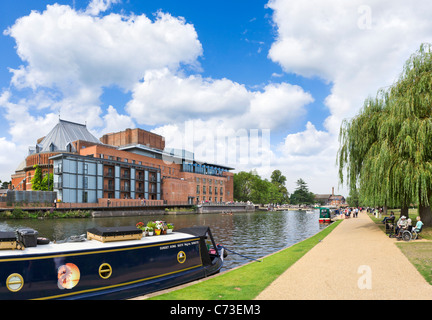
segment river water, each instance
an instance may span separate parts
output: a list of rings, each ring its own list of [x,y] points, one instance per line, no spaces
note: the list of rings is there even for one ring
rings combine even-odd
[[[133,226],[140,221],[146,223],[151,220],[163,220],[169,223],[173,223],[176,229],[197,225],[210,226],[215,241],[230,250],[240,254],[229,253],[224,264],[224,269],[231,269],[251,261],[247,258],[257,259],[292,245],[314,235],[326,226],[319,223],[319,211],[315,209],[314,213],[307,213],[303,211],[278,211],[268,212],[260,211],[245,213],[233,213],[232,215],[220,214],[163,215],[125,217],[66,219],[24,220],[6,220],[0,221],[0,231],[13,231],[24,226],[37,230],[39,235],[54,240],[63,240],[72,235],[85,234],[87,229],[97,226],[105,227],[124,226]]]

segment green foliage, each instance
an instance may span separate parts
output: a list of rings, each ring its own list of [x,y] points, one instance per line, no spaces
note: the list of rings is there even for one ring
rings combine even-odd
[[[266,179],[263,180],[256,171],[244,172],[244,171],[234,174],[234,201],[241,201],[245,202],[250,201],[254,203],[266,204],[267,203],[286,203],[288,200],[288,193],[285,186],[286,177],[283,176],[279,170],[275,170],[272,174],[272,183]]]
[[[351,120],[342,122],[340,134],[340,146],[338,154],[339,174],[340,182],[344,183],[344,172],[347,178],[346,182],[352,190],[358,189],[361,204],[373,206],[380,205],[407,208],[411,202],[429,208],[432,192],[432,60],[431,45],[423,44],[417,52],[411,56],[406,63],[399,79],[390,87],[384,90],[380,90],[375,98],[367,98],[360,113]],[[426,217],[431,223],[432,217]]]
[[[314,203],[314,195],[311,191],[310,193],[306,183],[303,179],[299,178],[296,182],[297,186],[296,190],[291,194],[290,200],[291,204],[310,204]]]
[[[20,208],[15,208],[11,213],[10,211],[0,212],[0,218],[11,219],[31,219],[52,218],[50,219],[57,218],[87,218],[91,217],[91,212],[87,210],[82,210],[58,211],[54,211],[49,210],[45,211],[40,210],[35,212],[31,212],[25,211]]]
[[[35,171],[34,175],[31,181],[32,185],[32,190],[36,191],[41,190],[42,186],[42,171],[39,165],[35,165],[32,167],[36,170]]]
[[[360,205],[359,193],[357,189],[351,189],[350,192],[349,196],[346,200],[348,205],[351,207],[359,207]]]
[[[52,191],[53,189],[53,174],[49,173],[44,176],[42,175],[42,171],[39,165],[38,166],[37,164],[32,167],[35,168],[35,173],[31,181],[32,183],[32,190],[37,191]]]

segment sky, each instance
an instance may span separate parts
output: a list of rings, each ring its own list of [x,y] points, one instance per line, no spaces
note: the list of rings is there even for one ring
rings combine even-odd
[[[45,136],[61,119],[85,124],[96,137],[130,128],[141,128],[163,135],[169,148],[186,149],[195,153],[195,159],[234,167],[234,172],[255,170],[263,178],[269,179],[273,170],[278,169],[287,177],[287,189],[291,193],[295,190],[297,179],[303,179],[314,194],[330,193],[334,186],[336,194],[348,195],[347,186],[339,183],[336,159],[339,146],[339,132],[343,119],[348,120],[358,113],[366,99],[397,81],[405,62],[423,43],[432,42],[432,2],[424,0],[308,0],[221,0],[215,1],[179,0],[15,0],[0,1],[0,180],[7,181],[39,137]]]

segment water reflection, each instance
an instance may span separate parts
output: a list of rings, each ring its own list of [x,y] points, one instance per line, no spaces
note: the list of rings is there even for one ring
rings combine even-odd
[[[7,220],[0,222],[0,231],[12,231],[22,227],[29,227],[38,231],[40,236],[46,237],[52,240],[62,240],[72,235],[86,234],[86,230],[95,226],[111,227],[116,226],[131,226],[140,221],[146,222],[150,220],[164,220],[174,224],[175,229],[197,225],[209,225],[216,241],[231,250],[248,257],[258,259],[264,256],[294,244],[314,235],[325,227],[318,222],[319,213],[316,209],[314,213],[307,213],[303,211],[256,212],[248,213],[236,213],[232,215],[214,214],[184,215],[159,215],[135,217],[119,217],[84,219],[23,220]],[[225,262],[225,269],[230,269],[250,261],[251,260],[230,252]]]

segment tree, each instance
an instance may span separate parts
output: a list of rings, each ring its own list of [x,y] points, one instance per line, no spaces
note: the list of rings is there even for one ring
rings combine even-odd
[[[282,174],[280,170],[274,170],[271,175],[271,183],[275,186],[277,187],[278,191],[280,194],[280,201],[277,201],[277,203],[289,203],[289,197],[287,189],[285,185],[286,179],[286,177]]]
[[[234,174],[234,200],[238,201],[258,203],[264,204],[269,203],[282,203],[287,202],[287,194],[286,187],[283,185],[286,179],[283,175],[276,173],[273,177],[272,173],[272,183],[266,179],[262,179],[255,171],[245,172],[243,171],[238,173]],[[276,179],[276,174],[277,176],[277,181],[273,179],[274,178]]]
[[[348,205],[351,207],[358,207],[360,206],[359,197],[359,193],[357,189],[351,189],[349,195],[346,200]]]
[[[32,185],[32,190],[37,191],[42,190],[42,171],[39,165],[34,165],[33,167],[35,170],[35,172],[33,177],[31,181]]]
[[[37,164],[32,167],[35,169],[35,173],[31,181],[32,183],[32,190],[37,191],[52,191],[53,189],[53,174],[49,173],[48,173],[44,176],[42,175],[42,171],[39,165],[38,166]]]
[[[293,204],[312,204],[314,201],[314,195],[311,191],[310,193],[306,183],[303,179],[299,178],[296,182],[297,186],[296,190],[291,194],[290,201]]]
[[[253,174],[254,173],[250,172],[241,171],[241,172],[234,174],[234,200],[239,201],[245,202],[250,201],[252,191],[253,183]]]
[[[432,213],[430,209],[430,201],[432,194],[432,110],[431,106],[432,94],[432,62],[431,45],[423,44],[417,52],[411,56],[405,64],[403,72],[398,81],[385,90],[380,90],[374,99],[368,98],[359,114],[350,121],[342,122],[338,157],[340,182],[343,183],[343,170],[346,170],[347,182],[351,190],[359,188],[360,198],[366,205],[393,206],[401,207],[402,214],[408,215],[408,206],[412,203],[419,205],[419,213],[426,226],[432,225]]]

